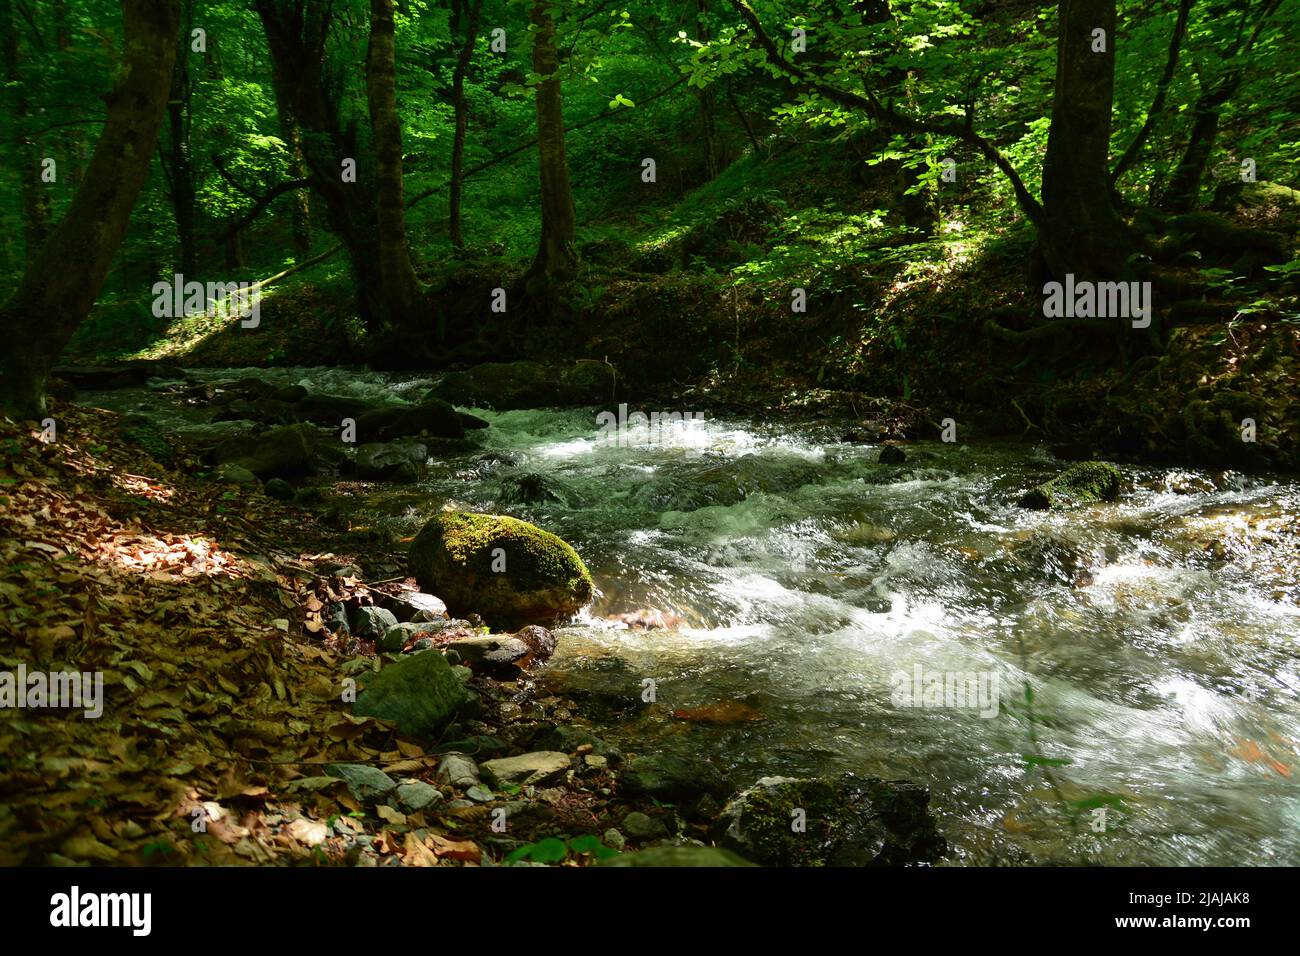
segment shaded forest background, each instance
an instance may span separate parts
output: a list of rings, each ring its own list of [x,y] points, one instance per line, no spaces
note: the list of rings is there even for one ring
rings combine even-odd
[[[381,368],[444,368],[512,358],[586,358],[613,364],[632,393],[709,394],[712,401],[772,401],[860,411],[868,395],[944,409],[988,432],[1089,439],[1125,450],[1242,465],[1293,465],[1294,408],[1277,384],[1294,383],[1296,344],[1296,160],[1300,151],[1293,0],[1251,2],[813,2],[408,2],[130,0],[122,7],[170,63],[139,99],[166,100],[120,246],[66,228],[76,194],[92,191],[93,156],[129,76],[122,10],[112,2],[2,0],[4,91],[0,270],[15,293],[0,317],[13,350],[5,381],[12,396],[22,368],[72,361],[161,357],[199,365],[370,363]],[[1043,320],[1041,284],[1065,276],[1152,281],[1156,320],[1147,331],[1100,320]],[[188,280],[262,283],[261,324],[252,330],[219,313],[157,318],[151,287],[180,273]],[[104,262],[102,285],[51,308],[53,289],[76,282],[80,258]],[[1246,413],[1266,422],[1260,444],[1244,449],[1235,432]],[[125,204],[121,161],[100,196]]]

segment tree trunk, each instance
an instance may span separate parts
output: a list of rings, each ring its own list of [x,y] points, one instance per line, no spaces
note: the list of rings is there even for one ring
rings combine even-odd
[[[556,30],[548,0],[534,0],[529,19],[535,28],[533,51],[533,71],[543,78],[537,87],[536,102],[542,219],[538,252],[526,276],[527,280],[541,280],[544,286],[554,279],[564,279],[572,274],[576,266],[576,216],[566,160],[562,94],[556,39]]]
[[[1172,33],[1165,68],[1157,83],[1154,97],[1143,124],[1111,173],[1112,189],[1117,184],[1128,169],[1139,157],[1158,119],[1163,112],[1170,84],[1174,78],[1193,0],[1180,0],[1179,7]]]
[[[167,107],[168,147],[163,160],[177,232],[180,270],[187,280],[199,278],[199,271],[196,230],[196,184],[190,146],[190,101],[192,89],[188,69],[190,39],[189,26],[192,10],[192,0],[186,0]]]
[[[107,98],[107,118],[81,187],[76,192],[66,212],[37,255],[30,260],[16,292],[0,309],[0,336],[5,343],[0,399],[8,412],[22,418],[38,418],[45,413],[44,387],[50,368],[98,297],[112,260],[124,238],[132,208],[147,177],[167,101],[181,13],[177,0],[123,0],[124,43],[123,66]]]
[[[1199,96],[1193,108],[1193,124],[1185,150],[1159,202],[1161,208],[1172,213],[1185,213],[1196,206],[1204,173],[1217,139],[1221,109],[1235,91],[1237,83],[1221,85]]]
[[[1071,272],[1079,279],[1093,280],[1126,273],[1130,240],[1111,198],[1108,152],[1114,87],[1116,0],[1060,0],[1056,79],[1051,124],[1042,177],[1043,220],[1040,230],[1040,247],[1047,269],[1059,280]],[[1105,52],[1094,52],[1095,30],[1104,30]]]
[[[712,181],[720,172],[716,127],[716,95],[712,84],[698,89],[697,94],[700,109],[702,142],[707,180]],[[696,28],[697,38],[703,43],[711,39],[706,16],[706,0],[696,0]]]
[[[453,0],[452,35],[461,36],[463,40],[453,75],[453,102],[455,117],[451,177],[449,188],[449,235],[454,248],[461,251],[464,247],[461,219],[461,207],[464,173],[464,152],[467,129],[468,104],[464,91],[464,83],[477,37],[483,0]]]
[[[312,247],[310,192],[306,189],[299,189],[294,191],[291,198],[292,206],[292,237],[295,250],[301,257],[309,253]],[[292,113],[286,118],[282,119],[284,137],[290,154],[289,167],[289,175],[292,180],[304,179],[306,175],[305,161],[303,153],[301,131]]]
[[[307,166],[304,154],[302,129],[299,123],[292,104],[280,95],[284,85],[276,80],[274,76],[277,67],[274,57],[272,63],[273,85],[277,101],[278,124],[288,155],[288,173],[291,180],[307,180]],[[293,246],[300,260],[311,252],[312,244],[311,207],[309,189],[294,190],[290,200],[292,220],[291,231]],[[218,49],[216,37],[209,37],[209,74],[211,79],[219,81],[222,77],[220,62],[216,54]]]
[[[1247,56],[1267,26],[1281,0],[1263,0],[1256,11],[1246,10],[1242,15],[1242,28],[1236,41],[1222,58],[1231,66],[1215,84],[1204,87],[1193,108],[1193,123],[1187,145],[1170,181],[1161,195],[1158,205],[1169,212],[1180,213],[1189,211],[1196,206],[1204,173],[1217,139],[1222,108],[1236,93],[1245,77],[1241,59]],[[1250,18],[1255,19],[1255,26],[1243,43],[1244,26]]]
[[[389,321],[395,327],[411,327],[419,321],[421,290],[411,262],[404,212],[401,124],[396,105],[393,0],[370,0],[370,37],[367,61],[367,94],[377,167],[376,209],[378,226],[379,266]]]
[[[357,310],[367,327],[377,332],[387,324],[374,198],[365,177],[369,157],[361,155],[354,128],[341,128],[335,105],[328,99],[325,72],[325,46],[332,19],[332,7],[328,0],[295,0],[291,3],[274,0],[254,0],[254,6],[263,24],[272,58],[272,80],[279,109],[290,111],[302,130],[302,143],[313,191],[322,199],[327,223],[347,251],[355,284]],[[342,161],[351,158],[357,165],[356,182],[342,181]]]

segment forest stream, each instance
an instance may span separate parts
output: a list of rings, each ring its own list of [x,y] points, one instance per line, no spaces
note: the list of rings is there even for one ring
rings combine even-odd
[[[513,514],[554,532],[577,548],[600,590],[595,602],[558,634],[558,652],[535,676],[535,693],[568,696],[602,736],[626,749],[703,755],[735,779],[845,772],[924,783],[950,849],[947,864],[1088,863],[1140,865],[1275,864],[1300,860],[1300,799],[1294,775],[1300,716],[1296,639],[1300,634],[1300,557],[1295,548],[1300,484],[1258,476],[1125,466],[1119,502],[1054,512],[1020,509],[1017,496],[1067,465],[1033,444],[911,443],[901,464],[880,464],[877,445],[844,442],[842,422],[786,423],[723,417],[680,423],[653,435],[613,442],[596,427],[595,410],[470,411],[489,422],[473,451],[431,460],[418,483],[364,485],[362,493],[332,500],[351,520],[405,540],[443,507]],[[196,379],[258,378],[364,398],[415,399],[430,379],[331,369],[193,370]],[[85,395],[87,403],[147,415],[179,435],[240,428],[240,422],[212,423],[162,390],[128,389]],[[897,704],[897,687],[936,671],[984,675],[994,706],[934,710]],[[1098,809],[1127,839],[1097,839]]]

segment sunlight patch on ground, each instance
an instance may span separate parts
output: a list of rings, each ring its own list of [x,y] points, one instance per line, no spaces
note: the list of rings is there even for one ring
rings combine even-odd
[[[174,497],[175,491],[168,485],[144,476],[126,473],[112,473],[109,477],[114,485],[127,493],[148,499],[160,503],[166,503]]]
[[[97,549],[101,558],[123,569],[161,580],[207,576],[244,576],[243,564],[236,556],[203,539],[184,535],[163,539],[148,535],[116,535],[110,542],[101,543]]]

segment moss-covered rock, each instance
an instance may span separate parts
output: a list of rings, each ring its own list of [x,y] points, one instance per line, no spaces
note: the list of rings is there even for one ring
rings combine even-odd
[[[756,865],[727,850],[711,847],[685,846],[662,846],[606,858],[597,866],[620,867],[752,867]]]
[[[929,794],[925,787],[905,781],[885,781],[845,774],[837,778],[764,778],[729,801],[714,826],[714,838],[720,845],[764,866],[891,866],[935,862],[946,850],[946,843],[940,835],[928,810]]]
[[[494,626],[512,628],[532,623],[547,624],[572,615],[590,600],[595,590],[590,574],[574,549],[557,536],[527,522],[503,516],[458,512],[439,515],[430,520],[413,541],[410,553],[411,569],[423,590],[440,595],[453,615],[477,614]]]
[[[505,410],[525,409],[555,404],[554,377],[544,365],[530,360],[504,363],[483,363],[465,371],[450,373],[429,392],[428,397],[440,399],[460,405]]]
[[[327,426],[338,427],[343,418],[359,419],[363,416],[383,409],[374,402],[354,396],[335,395],[326,393],[311,393],[300,397],[293,407],[293,413],[298,420],[312,422]]]
[[[672,753],[643,754],[629,761],[622,774],[620,782],[622,790],[629,795],[649,797],[661,801],[688,801],[706,795],[721,797],[726,791],[725,779],[713,766],[701,758],[691,759]]]
[[[368,440],[379,439],[384,440],[421,434],[441,438],[464,438],[466,418],[481,423],[480,428],[485,423],[459,412],[449,403],[435,398],[429,398],[416,405],[386,408],[367,412],[357,419],[358,434]]]
[[[1182,409],[1180,422],[1186,460],[1192,464],[1207,467],[1231,467],[1252,470],[1269,466],[1268,447],[1257,442],[1243,441],[1243,422],[1247,419],[1264,421],[1272,403],[1260,396],[1229,388],[1207,388],[1198,389],[1190,395]]]
[[[275,477],[290,477],[306,473],[313,449],[320,437],[310,424],[296,424],[268,430],[258,435],[233,438],[221,443],[214,451],[214,457],[219,464],[233,464],[245,468],[260,478]]]
[[[357,476],[365,480],[406,480],[410,477],[418,476],[428,458],[428,449],[424,444],[413,441],[396,441],[389,443],[368,443],[358,447],[353,464]]]
[[[1090,461],[1073,465],[1060,475],[1025,493],[1018,502],[1021,507],[1043,510],[1104,501],[1114,501],[1118,497],[1121,477],[1116,467],[1106,462]]]
[[[376,674],[367,678],[353,708],[354,714],[393,721],[404,736],[429,737],[438,735],[452,722],[458,710],[470,703],[472,698],[441,653],[431,650],[411,655],[389,665]]]
[[[511,504],[525,504],[552,503],[570,505],[571,493],[560,481],[547,474],[538,472],[523,472],[505,476],[500,483],[500,496],[502,501]]]
[[[613,366],[600,361],[582,360],[560,371],[559,377],[562,400],[567,404],[595,404],[603,402],[613,402],[617,399],[618,376]]]

